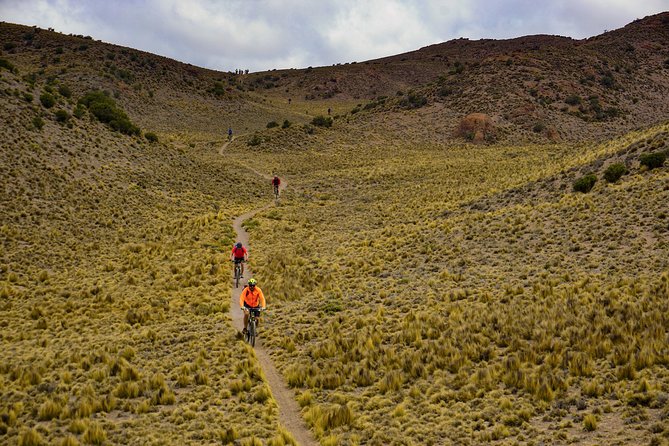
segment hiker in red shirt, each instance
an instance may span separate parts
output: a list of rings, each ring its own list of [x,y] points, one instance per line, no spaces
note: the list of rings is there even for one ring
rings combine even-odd
[[[232,248],[231,255],[230,259],[236,264],[241,262],[241,272],[243,278],[244,270],[244,262],[248,261],[248,252],[241,242],[237,242]]]

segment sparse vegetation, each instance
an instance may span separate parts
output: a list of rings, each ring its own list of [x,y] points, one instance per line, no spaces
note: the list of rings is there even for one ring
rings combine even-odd
[[[268,297],[269,310],[261,325],[259,348],[269,355],[301,408],[297,411],[320,445],[359,444],[661,444],[665,437],[669,310],[667,170],[641,164],[642,154],[664,152],[669,145],[669,125],[645,128],[649,101],[662,113],[663,78],[657,72],[662,53],[636,66],[614,68],[621,57],[608,59],[617,84],[611,89],[598,83],[604,70],[590,67],[597,46],[610,47],[603,37],[579,44],[575,64],[547,39],[536,49],[463,62],[459,73],[448,74],[457,58],[432,45],[429,62],[409,54],[403,66],[429,73],[431,63],[439,67],[440,83],[421,84],[409,75],[394,84],[392,59],[339,67],[260,74],[255,93],[244,97],[228,76],[145,54],[89,40],[87,53],[74,52],[83,36],[52,42],[38,32],[28,47],[21,36],[33,29],[2,23],[0,29],[18,43],[11,58],[31,76],[2,72],[5,144],[0,152],[6,199],[1,201],[3,259],[0,263],[0,434],[3,444],[126,444],[137,438],[148,444],[297,444],[280,423],[277,405],[255,352],[239,339],[230,293],[229,248],[237,238],[231,226],[236,216],[257,211],[244,225],[252,248],[250,265]],[[160,135],[160,144],[148,144],[150,136],[129,139],[92,120],[92,101],[75,106],[57,90],[65,82],[79,90],[93,84],[119,93],[118,103]],[[572,193],[574,181],[586,172],[607,180],[615,163],[629,168],[614,187],[596,187],[592,194]],[[81,119],[68,126],[54,124],[53,113],[25,100],[23,93],[50,92],[63,110]],[[384,85],[347,87],[347,69],[385,72]],[[558,78],[550,60],[592,76],[588,86]],[[359,112],[336,115],[337,125],[326,131],[309,121],[329,107],[336,113],[356,107]],[[432,106],[410,111],[397,105],[410,91],[423,93]],[[267,177],[274,171],[288,179],[279,204],[271,200]],[[36,62],[62,44],[67,65],[39,67]],[[460,43],[476,53],[497,51],[497,42],[455,42],[448,48],[456,54]],[[628,110],[631,119],[596,121],[610,106]],[[336,84],[354,99],[318,99]],[[265,126],[279,115],[294,122],[281,132]],[[639,95],[630,82],[648,82],[647,69],[658,82]],[[432,103],[443,85],[453,86],[448,100]],[[231,127],[241,137],[227,145],[221,130]],[[560,100],[573,93],[584,98],[572,107]],[[218,81],[226,93],[214,98],[208,90]],[[638,61],[654,52],[635,43]],[[302,99],[315,84],[322,88],[309,102]],[[39,133],[30,122],[41,117],[48,122]],[[558,127],[564,140],[543,138]],[[537,122],[546,124],[541,137],[531,132]],[[241,88],[255,74],[236,77]],[[518,78],[506,86],[507,68]],[[500,82],[471,82],[494,75]],[[131,76],[141,88],[123,84]]]

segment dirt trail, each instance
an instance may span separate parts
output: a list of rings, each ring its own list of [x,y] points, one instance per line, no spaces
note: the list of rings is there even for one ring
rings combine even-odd
[[[318,445],[312,434],[307,428],[300,415],[300,408],[294,398],[293,392],[289,389],[285,381],[275,367],[267,351],[262,345],[262,329],[256,342],[255,349],[256,356],[261,366],[273,395],[279,407],[279,421],[293,436],[297,443],[301,446]],[[237,217],[232,224],[237,236],[237,241],[242,242],[248,249],[249,245],[249,236],[242,226],[243,222],[250,218],[257,213],[265,210],[274,204],[270,204]],[[243,324],[243,315],[239,308],[239,299],[242,288],[240,284],[240,288],[233,288],[232,295],[231,316],[234,327],[241,331]],[[248,264],[245,264],[245,279],[252,277],[252,272]],[[282,180],[281,189],[285,188],[286,182]],[[262,177],[272,178],[259,173]],[[262,289],[262,280],[258,284]]]

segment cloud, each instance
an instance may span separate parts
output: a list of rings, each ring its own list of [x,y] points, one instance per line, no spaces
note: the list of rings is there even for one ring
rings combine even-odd
[[[533,34],[556,34],[579,38],[589,37],[624,25],[637,18],[660,12],[667,7],[667,0],[564,0],[538,3],[533,0],[365,0],[124,0],[0,0],[0,16],[7,21],[55,29],[64,33],[83,34],[108,42],[140,49],[204,67],[227,71],[239,68],[253,71],[280,68],[315,66],[372,59],[414,50],[424,46],[457,38],[510,38]]]

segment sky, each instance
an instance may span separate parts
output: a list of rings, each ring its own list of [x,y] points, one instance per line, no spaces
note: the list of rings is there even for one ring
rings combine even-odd
[[[553,34],[582,39],[621,27],[636,19],[669,10],[669,0],[0,0],[0,21],[54,29],[63,33],[90,36],[97,40],[138,49],[196,65],[222,71],[248,70],[252,72],[276,69],[313,67],[374,59],[415,50],[425,46],[462,37],[474,40],[484,38],[503,39],[535,34]]]

